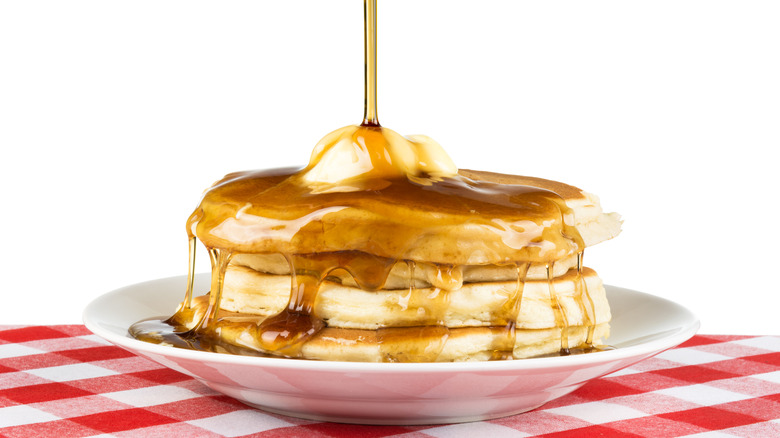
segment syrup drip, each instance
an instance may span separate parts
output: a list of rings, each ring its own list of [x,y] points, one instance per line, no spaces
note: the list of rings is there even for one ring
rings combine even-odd
[[[501,309],[501,313],[505,318],[499,322],[503,324],[503,335],[494,346],[491,360],[508,360],[514,358],[514,350],[516,343],[517,320],[521,307],[525,282],[527,273],[530,267],[530,263],[523,264],[515,264],[516,278],[516,283],[513,291],[508,295],[506,300]]]
[[[596,322],[595,311],[595,304],[590,294],[586,283],[582,274],[584,252],[577,253],[577,280],[575,284],[576,288],[576,297],[583,316],[583,324],[587,326],[588,330],[585,344],[592,347],[593,345]]]
[[[197,240],[194,236],[190,236],[188,240],[189,245],[188,258],[188,262],[187,291],[184,300],[182,304],[183,308],[188,310],[192,308],[193,293],[194,285],[195,258],[196,252]]]
[[[567,316],[563,307],[554,288],[554,263],[551,263],[546,266],[550,304],[553,310],[557,327],[560,329],[561,346],[560,351],[562,355],[566,355],[570,354],[568,335],[569,324]]]
[[[228,251],[212,248],[209,251],[212,272],[211,291],[209,295],[209,302],[205,314],[201,320],[196,326],[196,330],[200,328],[205,329],[214,325],[218,318],[220,304],[226,271],[231,254]],[[188,290],[189,295],[193,294]],[[188,273],[188,277],[192,275]]]
[[[240,354],[300,358],[304,344],[328,325],[315,311],[318,294],[324,281],[339,271],[346,271],[364,291],[381,291],[395,263],[405,263],[409,274],[408,293],[397,302],[400,310],[414,316],[415,327],[381,327],[376,331],[382,359],[389,362],[435,362],[451,334],[443,319],[450,300],[449,289],[434,286],[426,296],[415,288],[416,259],[436,265],[436,284],[458,284],[461,264],[482,264],[502,253],[501,260],[489,264],[514,267],[517,283],[493,318],[500,335],[492,346],[492,360],[512,359],[526,279],[531,263],[546,263],[550,301],[561,336],[561,354],[594,350],[595,308],[582,276],[582,240],[572,224],[571,213],[561,197],[550,191],[528,186],[494,184],[471,180],[447,169],[455,168],[429,140],[421,137],[405,138],[380,126],[377,115],[376,82],[376,0],[364,0],[365,81],[364,117],[360,126],[344,128],[325,137],[315,150],[309,166],[301,171],[292,168],[230,174],[213,186],[187,221],[189,240],[188,275],[185,299],[169,319],[142,321],[132,326],[129,333],[140,340],[184,348]],[[237,316],[219,310],[228,265],[234,254],[268,254],[281,253],[289,264],[291,279],[289,302],[282,312],[267,318]],[[553,287],[554,260],[577,254],[576,297],[589,330],[585,347],[571,350],[568,339],[569,321]],[[211,260],[212,273],[210,293],[203,297],[192,296],[197,239],[205,245]],[[442,235],[448,236],[451,246],[437,252],[445,259],[439,260],[419,256]],[[449,227],[480,230],[477,237],[451,235]],[[222,331],[239,332],[232,344],[220,340]],[[473,251],[458,255],[458,248],[474,246]],[[347,173],[346,177],[331,176],[333,169]]]

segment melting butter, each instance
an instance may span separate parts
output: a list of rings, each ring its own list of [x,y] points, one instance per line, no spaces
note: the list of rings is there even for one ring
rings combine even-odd
[[[383,180],[404,177],[428,184],[429,179],[437,180],[444,176],[457,176],[458,169],[441,146],[432,139],[423,135],[405,137],[385,127],[357,125],[341,128],[325,136],[315,147],[309,164],[301,173],[301,180],[310,187],[313,193],[354,191],[365,190],[367,182],[382,185]]]

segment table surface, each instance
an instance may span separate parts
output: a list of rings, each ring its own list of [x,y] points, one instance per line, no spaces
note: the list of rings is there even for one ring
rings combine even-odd
[[[580,437],[585,436],[652,437],[690,436],[703,437],[780,437],[780,336],[752,336],[698,335],[681,346],[590,383],[572,393],[531,412],[491,421],[435,426],[363,426],[316,422],[261,412],[215,392],[195,380],[105,342],[80,325],[53,326],[0,326],[0,437],[152,437],[156,436],[219,437],[476,437]]]

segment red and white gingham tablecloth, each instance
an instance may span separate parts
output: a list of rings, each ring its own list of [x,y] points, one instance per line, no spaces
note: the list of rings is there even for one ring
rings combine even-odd
[[[690,436],[699,437],[780,437],[780,336],[722,336],[698,335],[681,346],[590,383],[571,394],[528,413],[490,421],[438,426],[361,426],[308,421],[258,411],[211,390],[191,378],[106,343],[80,325],[0,327],[0,436],[5,437],[292,437],[537,437],[654,437]]]

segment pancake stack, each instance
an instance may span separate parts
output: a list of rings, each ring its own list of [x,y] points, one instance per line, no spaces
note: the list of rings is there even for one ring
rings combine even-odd
[[[571,186],[545,179],[456,169],[439,145],[426,137],[403,137],[383,127],[354,125],[334,132],[319,143],[307,168],[235,173],[227,176],[208,190],[187,224],[191,245],[198,238],[208,250],[213,264],[211,292],[194,298],[190,287],[176,314],[167,321],[178,340],[139,327],[133,333],[140,338],[224,352],[322,360],[381,362],[424,362],[512,359],[595,350],[609,334],[610,313],[603,285],[596,272],[582,265],[584,248],[616,236],[620,230],[619,215],[603,213],[597,198]]]

